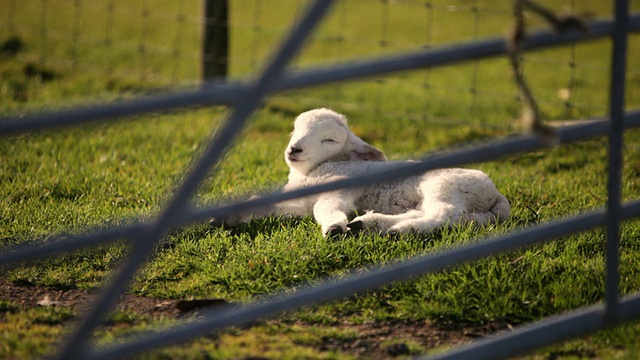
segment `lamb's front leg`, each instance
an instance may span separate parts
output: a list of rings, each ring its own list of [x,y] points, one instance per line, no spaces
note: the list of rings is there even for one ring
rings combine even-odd
[[[354,194],[349,191],[345,190],[336,192],[322,194],[314,205],[313,212],[315,220],[321,225],[323,236],[335,236],[347,232],[348,213],[354,209]]]

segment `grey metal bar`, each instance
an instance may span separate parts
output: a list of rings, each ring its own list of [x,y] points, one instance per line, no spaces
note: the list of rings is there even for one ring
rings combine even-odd
[[[70,126],[99,121],[115,120],[123,117],[132,116],[153,112],[169,111],[199,105],[213,105],[230,104],[234,102],[240,97],[247,94],[247,85],[216,83],[211,83],[199,90],[182,92],[177,94],[158,95],[141,99],[131,100],[113,103],[79,107],[72,109],[55,111],[47,113],[22,115],[6,118],[0,118],[0,134],[15,134],[40,130],[63,126]]]
[[[607,230],[605,296],[606,306],[606,317],[608,321],[614,322],[619,317],[618,308],[619,277],[620,206],[622,170],[622,154],[624,126],[624,108],[627,47],[627,36],[626,27],[628,20],[628,11],[629,5],[627,0],[616,0],[614,14],[615,18],[611,67],[610,110],[609,157],[607,214],[608,218]]]
[[[506,140],[486,144],[467,149],[452,151],[446,154],[424,159],[417,162],[402,164],[394,168],[369,174],[282,193],[271,194],[258,198],[239,203],[204,209],[193,209],[189,219],[185,219],[186,223],[213,217],[222,217],[226,214],[243,211],[277,202],[344,188],[375,184],[384,181],[402,178],[438,168],[450,167],[493,160],[501,156],[512,154],[528,152],[547,147],[545,140],[533,135],[525,135]],[[558,130],[556,134],[560,144],[572,142],[607,134],[609,124],[604,120],[592,122],[594,123],[569,126]],[[628,113],[625,119],[626,128],[640,127],[640,111]]]
[[[358,293],[370,291],[398,280],[403,280],[425,274],[442,270],[453,266],[540,243],[564,236],[606,225],[606,214],[601,210],[580,215],[557,222],[535,226],[490,240],[460,247],[438,254],[433,254],[375,269],[344,280],[328,280],[319,285],[297,290],[291,295],[286,296],[274,295],[262,302],[246,308],[238,309],[232,306],[227,306],[202,314],[203,320],[173,328],[170,330],[145,336],[134,342],[114,346],[91,354],[91,358],[98,359],[118,358],[124,355],[129,355],[153,348],[182,342],[197,336],[224,329],[230,326],[241,325],[257,319],[300,308],[304,306],[338,299]],[[625,205],[622,215],[625,220],[640,216],[640,201]]]
[[[430,357],[426,356],[418,359],[431,360],[493,360],[509,358],[524,354],[541,347],[587,334],[597,330],[604,329],[613,325],[605,319],[605,306],[599,305],[547,320],[537,324],[526,326],[511,333],[489,338],[474,344],[466,346],[438,356]],[[640,318],[640,295],[625,297],[620,303],[621,310],[625,315],[617,324],[628,322]]]
[[[120,239],[128,239],[134,237],[143,230],[143,225],[139,223],[132,225],[122,225],[112,229],[97,229],[91,230],[84,234],[74,235],[62,235],[52,238],[45,242],[34,240],[3,250],[0,254],[0,264],[6,265],[20,262],[24,262],[57,255],[61,253],[77,250],[81,248],[101,245],[110,243]]]
[[[263,98],[269,91],[272,84],[279,76],[289,61],[294,57],[298,50],[332,4],[332,0],[316,0],[307,10],[301,21],[279,49],[258,80],[247,95],[238,101],[234,110],[221,130],[217,132],[202,156],[191,170],[158,219],[144,236],[139,237],[133,245],[133,250],[126,262],[105,288],[101,296],[69,339],[58,355],[62,359],[69,359],[81,357],[87,351],[86,344],[94,329],[99,325],[101,320],[114,304],[115,300],[128,284],[131,278],[152,252],[154,245],[168,228],[176,224],[174,218],[188,208],[189,198],[207,175],[212,166],[216,164],[228,146],[242,129],[248,118]]]
[[[421,68],[432,68],[454,64],[469,60],[474,60],[493,57],[506,54],[506,41],[501,38],[493,38],[464,44],[455,45],[403,55],[372,60],[357,62],[341,66],[334,66],[287,74],[276,87],[277,90],[284,90],[294,87],[299,87],[323,84],[327,82],[334,82]],[[523,45],[523,50],[533,50],[568,44],[576,42],[598,39],[612,34],[613,23],[609,20],[600,20],[591,24],[586,32],[573,31],[560,34],[549,31],[540,31],[527,35],[526,41]],[[640,31],[640,13],[630,18],[628,29],[631,33]],[[281,88],[282,84],[286,88]]]
[[[117,104],[109,104],[43,114],[34,114],[0,119],[0,134],[12,134],[95,121],[102,121],[156,111],[164,111],[199,105],[214,105],[231,104],[246,96],[250,83],[213,83],[200,90],[151,98],[134,100]],[[274,81],[271,91],[276,92],[377,75],[420,68],[430,68],[449,65],[467,60],[497,56],[505,54],[506,45],[503,38],[494,38],[487,40],[407,54],[363,61],[334,66],[289,73]],[[575,42],[598,39],[613,34],[613,20],[599,20],[591,24],[587,32],[570,32],[559,35],[550,31],[540,31],[528,36],[523,49],[533,50]],[[636,14],[629,19],[628,32],[640,32],[640,14]]]
[[[259,198],[243,202],[202,209],[185,209],[172,220],[176,226],[203,220],[213,217],[221,217],[229,213],[249,210],[253,208],[267,205],[277,202],[333,190],[347,186],[351,187],[376,183],[382,180],[391,180],[412,175],[428,170],[443,167],[459,166],[471,163],[492,160],[497,156],[501,156],[540,149],[548,146],[545,142],[532,135],[526,135],[452,152],[437,157],[424,159],[420,162],[408,164],[393,170],[383,171],[370,175],[357,177],[289,192],[272,194]],[[53,254],[86,246],[93,246],[103,242],[112,241],[106,234],[100,236],[99,240],[91,239],[90,234],[66,239],[62,239],[50,245],[44,244],[36,251],[19,247],[0,253],[0,264],[6,264],[29,260],[33,260],[38,257],[48,256],[47,251]],[[607,134],[609,127],[608,120],[600,119],[590,123],[567,126],[557,130],[558,140],[560,144],[573,142]],[[625,128],[631,128],[640,127],[640,110],[629,112],[625,115]],[[126,232],[127,236],[116,234],[112,236],[127,237],[131,234]]]

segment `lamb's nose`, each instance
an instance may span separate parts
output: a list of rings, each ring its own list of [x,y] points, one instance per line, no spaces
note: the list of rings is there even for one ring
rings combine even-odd
[[[294,154],[300,153],[304,150],[302,149],[301,148],[292,146],[289,150],[289,154],[293,155]]]

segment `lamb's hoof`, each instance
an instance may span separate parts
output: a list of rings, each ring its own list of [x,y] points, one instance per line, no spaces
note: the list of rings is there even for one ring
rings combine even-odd
[[[215,227],[224,227],[224,224],[222,220],[217,218],[211,218],[209,221],[209,225]]]
[[[397,229],[389,229],[386,233],[385,235],[392,239],[396,239],[400,236],[401,232]]]
[[[353,221],[347,224],[347,228],[350,230],[362,230],[364,229],[364,225],[363,221],[359,220],[355,220],[357,221]]]
[[[336,225],[331,227],[330,227],[326,233],[325,232],[325,237],[328,238],[335,238],[339,237],[344,233],[342,228],[340,226]]]

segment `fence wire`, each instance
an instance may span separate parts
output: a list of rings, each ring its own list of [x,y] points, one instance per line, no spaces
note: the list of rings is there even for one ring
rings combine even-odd
[[[619,269],[618,248],[620,222],[640,217],[640,201],[620,204],[620,179],[622,139],[625,128],[640,127],[640,111],[624,111],[626,39],[628,32],[640,32],[640,15],[628,16],[628,1],[617,0],[614,20],[595,21],[586,32],[571,32],[560,34],[540,32],[528,37],[525,49],[534,49],[612,36],[613,40],[609,118],[557,130],[558,143],[566,143],[605,134],[610,137],[608,201],[607,208],[516,232],[485,241],[371,270],[342,279],[329,279],[320,285],[296,291],[293,295],[276,295],[244,308],[226,307],[205,313],[201,320],[105,348],[91,347],[89,339],[101,320],[169,227],[249,209],[280,201],[345,187],[351,187],[408,176],[431,169],[485,161],[510,154],[531,151],[549,146],[543,139],[529,135],[453,152],[364,177],[357,177],[238,203],[224,204],[205,209],[194,209],[189,202],[191,195],[231,143],[265,95],[279,91],[418,68],[432,68],[448,64],[503,55],[507,51],[504,39],[493,39],[433,50],[429,49],[405,55],[387,56],[351,64],[288,72],[284,70],[329,8],[333,1],[317,0],[306,9],[297,25],[256,80],[221,85],[213,84],[197,91],[69,111],[4,119],[0,124],[0,134],[15,134],[63,125],[71,125],[199,104],[233,104],[233,111],[161,214],[154,219],[111,230],[97,230],[87,235],[73,236],[46,244],[10,249],[0,254],[0,264],[7,264],[30,260],[118,239],[129,239],[133,249],[126,262],[61,349],[58,358],[105,359],[131,355],[142,351],[188,340],[196,336],[285,311],[374,289],[394,281],[403,280],[473,260],[603,226],[607,228],[607,291],[605,304],[524,327],[514,332],[468,346],[436,357],[440,359],[497,359],[512,356],[558,341],[635,319],[640,317],[640,296],[632,296],[620,299],[618,292]],[[42,16],[46,17],[46,6],[43,0]]]
[[[30,50],[17,53],[15,58],[27,65],[34,64],[46,69],[83,73],[108,79],[108,87],[133,87],[140,90],[163,86],[182,88],[199,81],[200,53],[197,46],[205,20],[200,13],[201,0],[182,0],[161,7],[156,0],[133,2],[119,0],[91,1],[29,0],[22,2],[10,0],[0,3],[0,43],[16,36]],[[342,50],[354,46],[363,49],[358,56],[413,52],[423,47],[434,48],[453,42],[467,41],[502,34],[503,28],[494,24],[507,24],[512,14],[509,0],[495,2],[408,0],[392,1],[344,0],[337,3],[330,15],[331,29],[316,33],[310,43],[323,47],[321,58],[325,65],[351,60]],[[231,2],[232,9],[228,26],[235,44],[233,48],[230,77],[233,81],[253,76],[287,28],[281,19],[276,20],[264,0],[240,0]],[[491,85],[478,80],[479,62],[473,60],[466,72],[468,81],[458,84],[444,82],[432,77],[428,71],[419,74],[410,93],[420,93],[421,99],[442,100],[442,94],[463,95],[469,99],[461,115],[447,120],[511,129],[508,123],[491,123],[474,117],[478,99],[489,97],[516,100],[512,93],[495,93]],[[566,54],[565,59],[540,55],[522,59],[528,64],[565,68],[568,79],[563,96],[539,100],[547,107],[565,106],[565,116],[572,117],[602,113],[605,108],[575,96],[573,76],[575,69],[599,66],[588,57]],[[334,85],[337,90],[329,93],[332,101],[362,110],[376,111],[389,100],[384,95],[393,91],[394,76],[367,80],[378,90],[377,101],[359,103],[343,101],[345,88],[338,84]],[[365,32],[357,28],[357,22],[351,13],[363,7],[373,9],[376,20],[374,27]],[[403,29],[397,29],[398,17],[407,13],[416,14],[410,29],[424,34],[424,41],[403,36]],[[288,94],[308,106],[327,102],[327,95]],[[283,0],[292,6],[286,16],[297,22],[301,7],[309,1]],[[434,122],[445,120],[425,102],[422,117]],[[450,21],[466,21],[471,25],[463,31],[448,31],[443,26]],[[307,68],[314,63],[303,57],[294,61],[291,68]],[[396,107],[397,116],[411,116],[417,112]],[[570,0],[566,4],[568,10],[581,11],[580,4]],[[128,59],[126,66],[122,66],[122,58]]]

